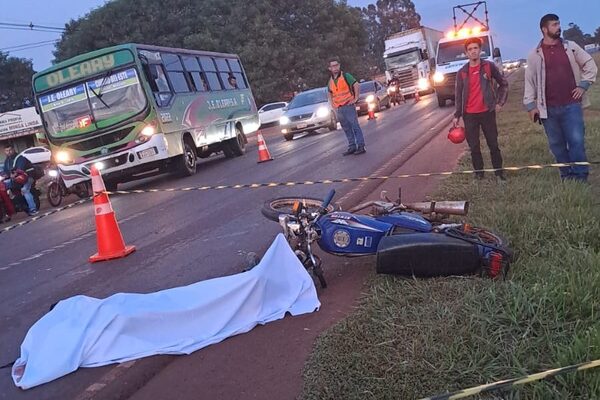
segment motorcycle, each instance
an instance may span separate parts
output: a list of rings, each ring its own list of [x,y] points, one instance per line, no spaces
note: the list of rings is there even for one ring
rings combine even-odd
[[[48,169],[48,175],[50,178],[47,188],[47,198],[50,204],[54,207],[58,207],[61,203],[63,198],[71,194],[75,194],[81,199],[89,197],[91,194],[91,190],[89,182],[84,182],[78,183],[69,188],[66,187],[59,168],[57,167],[52,167]]]
[[[29,213],[29,208],[26,200],[21,191],[20,187],[13,185],[7,192],[10,199],[14,207],[15,213],[21,212],[25,212]],[[41,209],[40,208],[40,198],[41,192],[36,186],[37,180],[34,179],[33,183],[31,187],[30,191],[33,196],[34,200],[37,210]]]
[[[404,96],[401,91],[400,85],[395,83],[391,82],[388,87],[387,91],[390,98],[390,101],[392,105],[397,105],[401,103],[399,102],[406,103]]]
[[[394,274],[423,277],[475,274],[495,279],[505,278],[512,258],[512,253],[506,240],[499,235],[488,230],[465,223],[452,222],[449,216],[467,216],[468,202],[460,201],[424,202],[403,205],[400,198],[392,202],[383,191],[380,200],[364,203],[344,213],[337,205],[331,203],[335,194],[333,189],[324,200],[310,197],[284,197],[272,199],[265,202],[261,211],[266,218],[279,223],[288,242],[303,265],[316,276],[323,288],[327,286],[320,258],[312,252],[316,242],[324,252],[341,256],[358,256],[377,255],[377,273]],[[372,211],[368,214],[357,213],[370,207]]]

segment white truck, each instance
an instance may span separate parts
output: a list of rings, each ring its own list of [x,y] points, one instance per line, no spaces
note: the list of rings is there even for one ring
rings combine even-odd
[[[499,70],[503,71],[502,61],[499,48],[495,47],[494,39],[492,33],[489,29],[489,23],[487,17],[487,6],[485,0],[470,4],[455,6],[453,11],[460,9],[470,16],[465,20],[461,26],[457,26],[456,21],[456,15],[454,15],[454,29],[447,33],[445,37],[439,40],[436,55],[435,73],[433,75],[433,80],[439,106],[444,107],[447,100],[455,101],[455,85],[457,72],[468,60],[464,46],[465,41],[471,37],[478,37],[482,42],[481,55],[481,59],[490,61],[495,63]],[[472,16],[480,5],[485,5],[485,23]],[[466,27],[466,23],[471,19],[475,20],[476,25],[470,27]],[[463,8],[466,6],[475,6],[470,14]]]
[[[443,32],[438,31],[427,27],[420,27],[393,34],[385,40],[384,58],[386,69],[385,74],[388,82],[394,77],[399,80],[402,94],[406,96],[419,92],[432,92],[432,73],[435,62],[436,51],[438,42],[443,36]]]

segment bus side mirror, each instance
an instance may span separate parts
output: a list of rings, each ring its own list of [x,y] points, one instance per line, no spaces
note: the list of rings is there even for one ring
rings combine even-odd
[[[493,57],[496,58],[501,58],[501,54],[500,49],[496,47],[495,49],[494,47],[493,53]]]

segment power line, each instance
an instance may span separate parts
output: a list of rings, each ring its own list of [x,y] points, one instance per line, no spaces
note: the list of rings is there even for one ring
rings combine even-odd
[[[48,46],[54,44],[52,43],[46,43],[48,44],[43,44],[29,47],[21,48],[4,52],[6,54],[10,54],[15,52],[28,50],[43,47]]]
[[[53,30],[41,29],[33,28],[35,29],[16,27],[10,27],[0,26],[0,29],[11,30],[20,30],[27,31],[44,32],[48,32],[58,34],[64,33],[61,31]]]
[[[44,25],[36,25],[31,22],[28,24],[15,23],[5,22],[0,22],[0,26],[19,28],[24,28],[32,30],[37,29],[55,30],[58,31],[65,31],[65,28],[48,26]]]
[[[55,39],[51,40],[41,41],[29,43],[11,46],[0,48],[0,51],[4,51],[15,50],[21,48],[25,48],[33,46],[50,44],[55,43],[59,40],[58,39]]]

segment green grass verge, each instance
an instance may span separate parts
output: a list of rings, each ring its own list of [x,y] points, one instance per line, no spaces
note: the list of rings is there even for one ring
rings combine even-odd
[[[556,169],[509,173],[507,185],[497,185],[492,178],[477,185],[470,176],[452,176],[445,180],[435,197],[439,199],[469,199],[472,203],[469,219],[475,224],[488,227],[503,233],[518,253],[518,260],[513,263],[509,280],[505,282],[466,278],[415,280],[372,275],[367,290],[353,313],[320,337],[304,372],[303,399],[413,399],[590,360],[600,358],[600,228],[599,219],[600,167],[594,167],[589,186],[573,183],[561,183]],[[543,130],[529,121],[522,109],[523,71],[519,71],[511,85],[509,102],[499,116],[500,141],[506,166],[553,162]],[[529,385],[505,394],[503,398],[536,399],[600,399],[600,369],[566,375]],[[594,106],[586,111],[587,147],[589,160],[600,160],[600,84],[590,90]],[[459,167],[470,170],[470,160],[467,156]],[[499,398],[488,395],[479,398]]]

